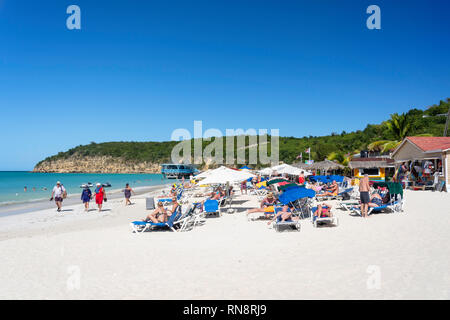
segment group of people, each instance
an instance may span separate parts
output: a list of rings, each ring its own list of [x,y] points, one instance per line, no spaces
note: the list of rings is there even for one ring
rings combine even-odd
[[[98,207],[98,211],[101,212],[102,211],[103,203],[107,202],[107,198],[105,188],[101,183],[97,183],[93,194],[90,187],[86,185],[83,189],[81,195],[81,200],[84,204],[85,212],[89,212],[89,205],[91,200],[95,197],[95,202]],[[52,190],[50,201],[54,200],[57,207],[57,212],[62,212],[62,204],[64,200],[67,196],[67,191],[60,181],[57,181],[56,185]],[[125,197],[125,205],[130,205],[132,204],[130,200],[132,193],[134,194],[134,190],[127,184],[123,190]]]
[[[274,196],[273,192],[269,192],[265,198],[261,201],[259,209],[257,208],[247,210],[247,215],[254,213],[264,213],[272,219],[266,224],[270,225],[273,221],[285,221],[292,220],[294,221],[300,219],[297,217],[293,217],[293,204],[280,204],[279,200]],[[331,213],[332,205],[324,202],[318,204],[316,210],[313,215],[313,220],[317,219],[317,217],[332,217],[332,211]],[[282,208],[276,212],[275,207],[278,206]]]

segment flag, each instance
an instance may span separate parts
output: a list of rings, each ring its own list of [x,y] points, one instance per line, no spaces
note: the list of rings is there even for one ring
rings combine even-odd
[[[295,158],[298,159],[302,159],[302,153],[301,153]]]
[[[304,152],[309,153],[310,153],[310,148],[307,148],[309,149],[305,149],[307,150]]]

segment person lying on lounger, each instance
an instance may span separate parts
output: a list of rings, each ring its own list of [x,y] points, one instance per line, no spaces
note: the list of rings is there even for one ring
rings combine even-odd
[[[167,212],[165,208],[164,207],[162,202],[158,202],[157,208],[144,219],[141,221],[147,222],[152,221],[150,222],[157,223],[162,223],[167,222],[168,218]]]
[[[290,220],[299,220],[299,218],[297,217],[292,217],[292,212],[289,206],[288,205],[284,205],[282,208],[282,210],[277,213],[267,224],[269,225],[273,222],[278,220],[281,222],[287,221]]]
[[[313,217],[314,222],[318,217],[331,217],[333,216],[331,211],[332,207],[332,205],[324,202],[325,203],[318,204],[317,209],[314,213],[314,219]]]
[[[368,204],[369,207],[379,207],[383,205],[383,200],[381,196],[376,192],[373,192],[370,197],[370,200]],[[356,205],[358,206],[354,206],[353,208],[359,208],[362,206],[360,205]]]
[[[337,183],[334,179],[330,187],[324,193],[316,195],[319,197],[326,196],[337,196],[339,188]]]
[[[261,202],[260,208],[251,209],[247,210],[247,215],[253,213],[259,212],[272,213],[275,211],[274,206],[277,202],[278,201],[274,196],[272,192],[269,192],[266,198],[264,198]]]

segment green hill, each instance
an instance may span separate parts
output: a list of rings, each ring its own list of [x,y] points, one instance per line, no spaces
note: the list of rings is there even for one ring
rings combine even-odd
[[[397,141],[406,136],[425,134],[442,137],[444,129],[446,117],[435,115],[447,113],[450,105],[450,97],[446,101],[442,101],[438,104],[429,107],[424,110],[412,109],[402,115],[391,115],[391,119],[387,119],[380,124],[368,124],[365,129],[352,132],[331,133],[330,135],[317,137],[313,136],[297,138],[293,137],[280,137],[280,149],[279,160],[288,163],[295,162],[298,154],[302,151],[304,158],[308,155],[303,152],[311,146],[311,159],[322,160],[334,153],[338,159],[356,151],[367,149],[369,145],[375,141]],[[40,162],[37,167],[49,162],[74,158],[93,157],[111,157],[135,163],[150,162],[156,164],[170,162],[171,149],[179,142],[169,141],[171,142],[124,142],[92,143],[88,145],[79,146],[50,157]],[[401,128],[392,127],[394,119],[401,119],[401,123],[397,125]],[[203,147],[212,142],[203,141]]]

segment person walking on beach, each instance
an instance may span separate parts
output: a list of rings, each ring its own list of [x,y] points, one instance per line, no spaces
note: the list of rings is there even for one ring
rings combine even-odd
[[[364,175],[360,182],[359,187],[360,196],[361,204],[361,213],[363,218],[367,218],[368,216],[368,210],[370,199],[369,193],[370,187],[368,174],[364,174]]]
[[[62,185],[60,181],[57,181],[56,186],[53,188],[50,200],[51,202],[54,198],[57,208],[57,212],[61,212],[62,206],[63,198],[66,193],[66,191],[64,187]]]
[[[100,183],[97,183],[97,187],[95,191],[95,196],[97,206],[98,204],[98,209],[100,213],[102,210],[103,201],[105,200],[106,202],[106,194],[104,190],[104,189]]]
[[[131,205],[131,201],[130,200],[132,192],[134,194],[135,194],[133,190],[129,185],[128,183],[127,183],[124,190],[125,200],[125,205]]]
[[[83,190],[81,196],[81,200],[82,200],[85,207],[85,212],[88,212],[89,210],[89,204],[92,197],[92,193],[89,187],[87,185]]]

